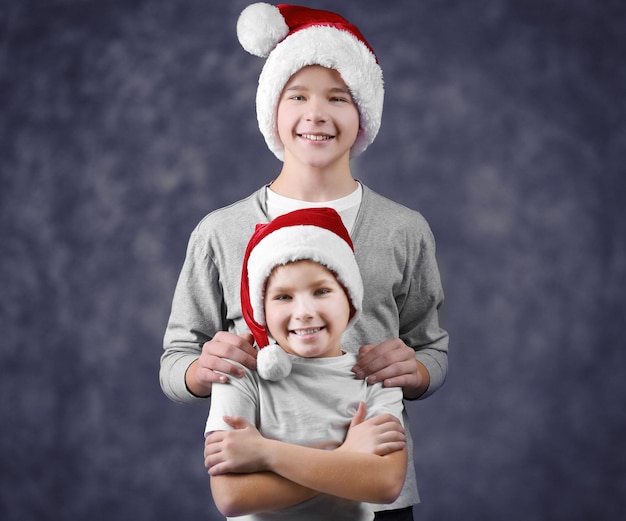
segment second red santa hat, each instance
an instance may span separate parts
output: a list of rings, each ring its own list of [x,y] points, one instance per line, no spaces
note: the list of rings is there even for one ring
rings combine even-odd
[[[278,380],[285,377],[291,371],[291,364],[285,352],[276,344],[271,343],[266,327],[264,311],[264,293],[267,279],[275,267],[300,260],[310,260],[320,263],[333,272],[346,291],[354,311],[348,326],[352,325],[357,319],[362,308],[363,286],[358,266],[355,259],[352,241],[338,213],[330,208],[308,208],[291,212],[278,217],[266,224],[257,225],[256,229],[247,246],[242,269],[241,290],[241,302],[243,316],[260,350],[257,359],[257,369],[260,376],[269,380]]]

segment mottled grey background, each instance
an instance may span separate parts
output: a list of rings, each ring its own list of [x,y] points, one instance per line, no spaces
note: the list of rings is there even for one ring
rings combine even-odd
[[[315,7],[335,8],[359,25],[379,55],[388,86],[381,135],[354,168],[357,177],[384,194],[424,213],[435,232],[447,299],[443,320],[451,335],[449,382],[426,402],[409,403],[416,439],[416,465],[423,502],[415,511],[418,520],[617,520],[626,516],[626,343],[623,331],[626,315],[626,183],[624,177],[626,126],[626,4],[607,0],[451,0],[355,1],[315,1]],[[0,0],[0,347],[0,519],[5,520],[216,520],[201,456],[206,407],[171,404],[161,393],[157,378],[161,341],[189,233],[204,214],[250,193],[276,175],[280,165],[265,147],[256,125],[253,98],[262,61],[242,51],[233,26],[246,1],[172,0]]]

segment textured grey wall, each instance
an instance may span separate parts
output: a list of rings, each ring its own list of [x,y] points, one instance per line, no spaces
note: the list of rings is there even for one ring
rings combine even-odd
[[[380,137],[354,167],[357,177],[384,194],[424,213],[435,232],[447,299],[443,320],[452,335],[448,384],[433,398],[409,405],[417,438],[416,462],[423,503],[415,512],[423,520],[614,520],[626,516],[626,393],[625,372],[626,203],[625,3],[606,0],[449,0],[355,1],[315,1],[315,7],[334,8],[356,22],[377,50],[387,81],[386,105]],[[157,377],[162,336],[189,232],[205,213],[248,194],[277,174],[279,164],[265,147],[255,122],[253,96],[262,61],[245,53],[237,43],[233,24],[246,1],[170,0],[5,0],[0,3],[0,401],[0,517],[4,520],[121,519],[215,519],[201,456],[205,407],[173,405],[161,394]]]

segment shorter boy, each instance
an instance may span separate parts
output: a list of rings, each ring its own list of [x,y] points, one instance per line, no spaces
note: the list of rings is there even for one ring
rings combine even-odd
[[[356,378],[352,371],[357,356],[341,349],[342,333],[357,320],[362,307],[363,288],[350,237],[338,213],[329,208],[310,208],[283,214],[267,224],[258,226],[247,247],[242,270],[241,295],[243,315],[259,349],[257,361],[258,373],[247,369],[245,377],[213,386],[211,409],[206,424],[205,464],[209,470],[213,497],[220,511],[228,516],[246,515],[249,520],[274,519],[277,514],[286,519],[374,520],[374,508],[366,503],[392,503],[401,491],[406,474],[407,452],[401,427],[403,406],[401,388],[368,383]],[[366,415],[380,419],[378,435],[365,439],[354,432],[357,425]]]

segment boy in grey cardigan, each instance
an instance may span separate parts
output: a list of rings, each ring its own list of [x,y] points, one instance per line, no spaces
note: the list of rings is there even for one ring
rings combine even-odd
[[[172,310],[165,335],[160,378],[165,395],[176,401],[185,402],[210,396],[212,383],[243,375],[240,367],[224,359],[231,359],[253,370],[256,366],[256,353],[242,317],[238,294],[244,248],[256,225],[294,209],[315,206],[328,206],[338,211],[351,235],[365,287],[362,318],[343,340],[345,348],[359,354],[354,370],[357,377],[402,388],[405,399],[425,398],[443,385],[447,372],[448,334],[439,326],[438,311],[444,297],[435,256],[435,243],[429,226],[420,214],[380,196],[353,178],[349,160],[364,151],[377,135],[382,113],[383,89],[382,73],[372,49],[356,28],[334,13],[286,5],[252,4],[241,14],[237,28],[240,41],[249,52],[267,58],[257,90],[257,117],[268,147],[284,164],[277,178],[245,199],[207,215],[193,231],[172,304]],[[410,509],[418,500],[408,423],[406,418],[409,465],[405,486],[398,500],[387,508],[397,512],[396,519],[411,519]]]

